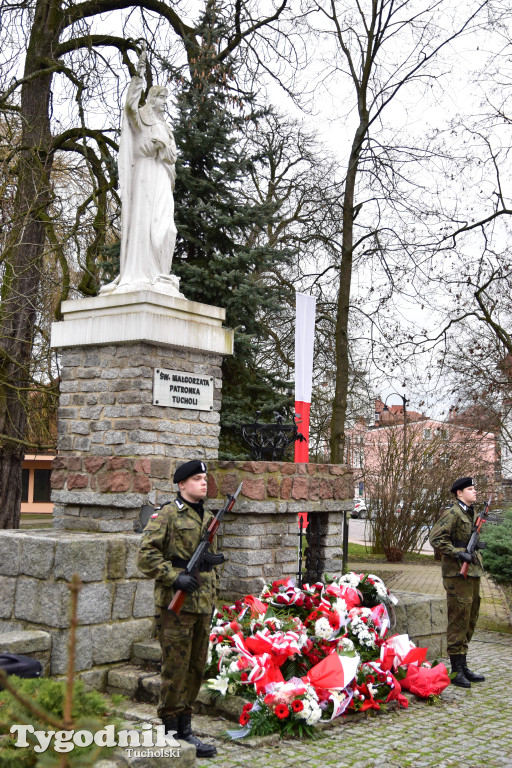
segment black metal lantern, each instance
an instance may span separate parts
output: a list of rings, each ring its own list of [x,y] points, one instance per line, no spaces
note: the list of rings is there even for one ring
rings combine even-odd
[[[300,422],[300,414],[294,414],[293,424],[285,424],[283,416],[277,412],[274,412],[276,423],[262,423],[258,421],[260,412],[256,411],[256,419],[253,423],[240,425],[241,435],[250,448],[250,458],[254,460],[283,461],[286,449],[296,441],[305,441],[306,439],[297,429]]]

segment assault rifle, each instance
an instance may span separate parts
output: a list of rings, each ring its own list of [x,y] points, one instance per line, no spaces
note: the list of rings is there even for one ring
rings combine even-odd
[[[473,555],[478,548],[482,548],[483,546],[479,546],[479,535],[483,524],[486,520],[492,499],[492,492],[488,501],[483,510],[479,515],[474,525],[472,533],[466,549],[467,554]],[[459,575],[462,575],[466,580],[469,567],[469,562],[464,562],[460,570]]]
[[[225,560],[224,554],[214,554],[208,551],[216,533],[225,514],[231,511],[242,488],[241,482],[234,495],[228,494],[227,500],[225,504],[217,513],[210,523],[193,555],[188,562],[184,570],[188,574],[195,572],[199,572],[200,566],[203,561],[213,566],[222,564]],[[186,595],[185,590],[177,590],[167,609],[173,612],[176,616],[180,614]]]

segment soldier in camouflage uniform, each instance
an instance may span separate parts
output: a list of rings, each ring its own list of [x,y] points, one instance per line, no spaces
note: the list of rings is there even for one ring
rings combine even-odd
[[[465,551],[469,541],[477,515],[473,508],[473,504],[476,500],[476,492],[471,476],[456,480],[451,489],[455,497],[454,501],[446,507],[441,517],[434,526],[429,536],[431,545],[442,553],[442,569],[443,583],[447,596],[448,621],[447,634],[447,645],[453,672],[457,672],[451,684],[470,689],[472,682],[484,681],[484,676],[473,672],[467,666],[466,658],[469,643],[473,634],[478,617],[480,602],[480,577],[484,574],[481,554],[476,551],[472,556]],[[464,561],[469,565],[466,579],[459,573]],[[481,543],[480,548],[486,545]]]
[[[161,691],[158,713],[168,732],[195,745],[197,757],[210,757],[217,753],[213,745],[203,743],[192,734],[191,720],[192,706],[199,692],[207,655],[211,619],[218,582],[218,575],[211,565],[201,566],[200,574],[187,574],[184,569],[213,517],[202,505],[207,492],[206,465],[197,459],[181,465],[176,471],[173,479],[180,489],[177,497],[152,515],[144,531],[139,551],[138,566],[141,571],[155,580],[155,607],[160,616],[159,638],[162,650]],[[186,595],[180,615],[176,616],[167,609],[177,589],[185,591]],[[215,539],[210,551],[216,552]]]

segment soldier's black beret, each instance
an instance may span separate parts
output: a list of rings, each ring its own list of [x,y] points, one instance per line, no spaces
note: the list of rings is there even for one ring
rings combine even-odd
[[[474,485],[473,478],[471,477],[464,477],[456,480],[453,484],[451,489],[451,493],[456,494],[457,491],[462,490],[469,487]]]
[[[207,468],[205,462],[198,460],[193,460],[180,465],[175,472],[173,478],[173,482],[176,483],[182,482],[193,475],[207,472]]]

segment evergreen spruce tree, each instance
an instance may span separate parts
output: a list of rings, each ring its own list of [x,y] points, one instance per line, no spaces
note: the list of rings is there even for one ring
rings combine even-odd
[[[265,272],[280,261],[285,262],[290,254],[270,247],[262,235],[274,215],[272,207],[252,202],[245,192],[257,157],[251,156],[245,136],[248,121],[257,121],[259,116],[252,96],[238,94],[234,85],[233,61],[217,59],[217,48],[224,29],[212,6],[203,18],[201,53],[192,63],[187,79],[182,79],[177,98],[177,117],[174,128],[178,154],[175,196],[175,217],[178,234],[172,270],[181,278],[181,289],[188,299],[226,308],[226,325],[235,330],[235,355],[224,359],[221,421],[220,458],[244,458],[248,453],[238,434],[237,424],[254,420],[254,411],[261,411],[263,420],[271,419],[274,410],[282,407],[288,400],[283,393],[286,385],[277,375],[254,365],[257,346],[278,312],[281,299],[265,280]]]

